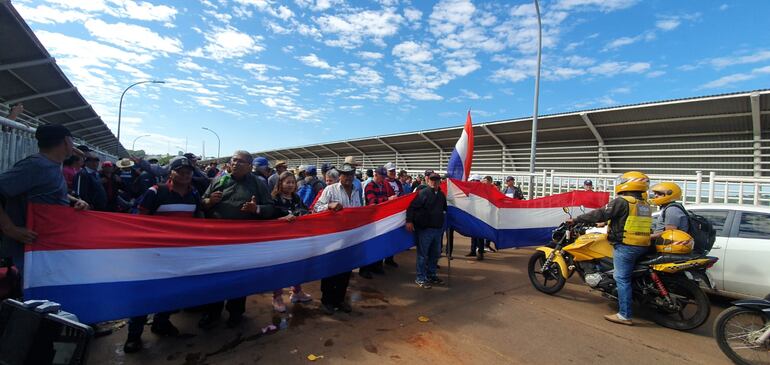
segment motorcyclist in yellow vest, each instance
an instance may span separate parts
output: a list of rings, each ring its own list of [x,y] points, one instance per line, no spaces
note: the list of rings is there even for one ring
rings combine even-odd
[[[684,207],[676,201],[682,198],[682,190],[675,182],[662,182],[651,187],[652,195],[651,203],[660,207],[661,213],[657,217],[654,227],[653,240],[660,236],[665,230],[680,230],[684,232],[689,232],[689,221],[688,214]]]
[[[636,171],[629,171],[620,176],[615,187],[616,198],[603,207],[584,214],[574,219],[574,223],[591,223],[608,222],[608,238],[614,247],[613,254],[614,276],[617,286],[619,309],[618,313],[604,316],[611,322],[628,325],[632,325],[631,310],[633,289],[631,283],[633,269],[638,258],[648,252],[652,226],[651,209],[645,196],[649,186],[649,178],[643,173]]]

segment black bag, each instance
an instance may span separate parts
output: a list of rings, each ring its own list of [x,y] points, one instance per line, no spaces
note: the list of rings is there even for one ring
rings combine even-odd
[[[693,253],[703,254],[708,253],[712,248],[715,242],[716,236],[716,231],[713,226],[713,224],[704,217],[692,212],[687,211],[680,203],[672,203],[668,206],[674,206],[683,211],[688,217],[688,224],[689,228],[687,233],[693,237],[694,243]],[[665,221],[665,211],[668,207],[661,212],[663,221]]]

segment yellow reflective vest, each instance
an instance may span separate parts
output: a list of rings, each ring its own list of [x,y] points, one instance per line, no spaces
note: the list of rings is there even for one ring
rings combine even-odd
[[[621,197],[628,202],[629,210],[624,226],[623,237],[623,243],[628,245],[649,247],[651,241],[652,219],[651,215],[652,211],[650,206],[647,201],[628,196]]]

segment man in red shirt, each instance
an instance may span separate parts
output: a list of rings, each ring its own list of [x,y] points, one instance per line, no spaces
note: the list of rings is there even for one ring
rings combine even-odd
[[[373,180],[369,183],[366,186],[364,195],[367,205],[373,205],[395,199],[397,197],[390,184],[385,180],[387,176],[387,171],[385,167],[380,167],[374,170]],[[372,279],[372,273],[380,274],[384,274],[382,259],[360,268],[359,271],[359,275],[367,279]]]

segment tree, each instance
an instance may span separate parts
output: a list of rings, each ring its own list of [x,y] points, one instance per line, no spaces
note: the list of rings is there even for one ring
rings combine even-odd
[[[131,150],[127,150],[130,156],[138,157],[139,158],[143,158],[146,156],[146,152],[143,150],[135,150],[137,151]]]

